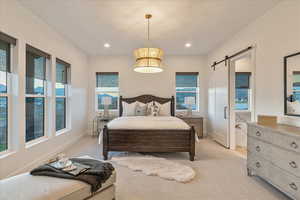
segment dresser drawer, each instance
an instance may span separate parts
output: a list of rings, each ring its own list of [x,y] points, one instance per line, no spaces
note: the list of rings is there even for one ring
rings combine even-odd
[[[300,180],[298,177],[294,176],[283,170],[273,165],[271,165],[269,169],[270,173],[269,179],[271,183],[278,187],[285,192],[290,196],[297,200],[300,199]]]
[[[256,175],[258,175],[265,178],[269,176],[269,169],[268,171],[269,166],[269,162],[263,158],[254,154],[250,153],[249,152],[247,159],[247,167]]]
[[[300,178],[300,156],[298,153],[289,151],[279,148],[276,146],[272,146],[272,162],[277,166]]]
[[[273,134],[272,132],[272,137],[271,141],[272,143],[281,147],[285,149],[300,153],[300,138],[298,137],[292,137],[286,134],[283,134],[275,132]]]
[[[271,140],[271,133],[267,130],[260,127],[249,125],[248,128],[248,135],[252,137],[257,138],[264,141],[268,141],[267,142]]]
[[[260,156],[266,159],[267,160],[271,161],[272,149],[272,145],[269,144],[259,140],[253,137],[248,137],[247,141],[248,151],[249,152],[252,154],[254,154],[256,156]]]

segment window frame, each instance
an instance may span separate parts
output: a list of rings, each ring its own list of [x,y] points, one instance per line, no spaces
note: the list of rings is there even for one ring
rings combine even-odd
[[[0,97],[6,97],[6,105],[7,103],[6,110],[7,117],[6,120],[6,126],[7,124],[6,131],[6,149],[2,151],[0,151],[0,156],[2,156],[12,152],[13,147],[11,139],[12,139],[12,132],[11,128],[12,124],[11,125],[12,119],[12,103],[11,84],[12,84],[11,79],[11,74],[13,63],[13,48],[15,47],[16,43],[16,39],[13,38],[1,32],[0,33],[0,41],[7,43],[9,45],[9,49],[8,54],[9,52],[8,59],[8,69],[6,72],[6,92],[4,93],[0,93]]]
[[[195,93],[196,95],[196,109],[195,109],[191,111],[199,112],[200,110],[200,91],[199,82],[200,84],[199,73],[197,72],[176,72],[175,77],[175,112],[180,112],[189,110],[187,109],[189,108],[183,109],[177,109],[177,93]],[[196,88],[194,87],[177,87],[176,78],[177,75],[196,75],[197,77],[197,84],[196,91],[177,91],[178,88]]]
[[[96,72],[96,80],[95,97],[95,108],[96,112],[102,112],[105,110],[103,109],[99,109],[98,100],[98,96],[99,94],[108,93],[112,93],[117,94],[117,108],[115,109],[109,109],[109,111],[111,111],[115,112],[119,110],[119,98],[120,94],[119,85],[119,73],[117,72]],[[110,88],[115,88],[115,90],[106,89],[100,90],[102,89],[98,89],[102,87],[97,87],[97,75],[117,75],[118,77],[118,87],[112,87]],[[104,86],[103,88],[105,88]]]
[[[54,127],[56,135],[59,135],[68,131],[71,129],[71,123],[69,122],[70,118],[70,113],[69,115],[70,110],[69,106],[70,98],[70,84],[71,64],[62,60],[63,59],[56,58],[55,67],[55,73],[56,75],[57,65],[58,63],[66,66],[67,71],[66,78],[67,79],[66,82],[68,83],[63,84],[64,86],[64,95],[57,95],[56,92],[57,76],[54,83],[55,85],[54,89],[55,91],[55,114],[54,118],[55,118],[54,122],[55,126]],[[56,130],[56,102],[57,98],[61,98],[65,99],[65,103],[64,114],[65,118],[64,123],[65,128],[58,130]]]
[[[26,142],[27,132],[26,128],[27,130],[26,121],[25,124],[25,136],[24,141],[25,139],[26,148],[39,143],[49,138],[48,126],[49,124],[47,123],[50,116],[48,114],[48,107],[52,106],[48,105],[50,102],[48,98],[48,86],[51,82],[48,83],[48,78],[47,74],[51,71],[50,70],[49,66],[51,58],[51,55],[28,44],[26,44],[26,54],[25,56],[27,60],[27,51],[28,52],[32,54],[34,54],[45,58],[44,68],[45,66],[43,85],[43,94],[28,94],[26,90],[27,90],[26,80],[27,76],[26,71],[25,74],[25,121],[26,119],[26,113],[27,115],[26,106],[26,102],[27,98],[42,98],[44,99],[44,103],[43,112],[44,110],[43,117],[43,136],[27,141]],[[26,61],[25,65],[27,65],[27,62],[28,61]],[[25,66],[25,70],[28,67],[26,66]]]

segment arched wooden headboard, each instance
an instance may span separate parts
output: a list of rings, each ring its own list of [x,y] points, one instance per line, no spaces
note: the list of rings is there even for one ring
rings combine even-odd
[[[171,116],[175,116],[175,103],[174,96],[173,96],[170,98],[165,98],[159,97],[152,95],[142,95],[138,96],[129,98],[123,98],[121,95],[119,98],[119,116],[122,116],[123,110],[122,102],[131,103],[138,101],[142,103],[148,103],[154,101],[159,102],[157,103],[163,104],[168,102],[172,102],[170,103],[171,109],[170,107],[171,115]]]

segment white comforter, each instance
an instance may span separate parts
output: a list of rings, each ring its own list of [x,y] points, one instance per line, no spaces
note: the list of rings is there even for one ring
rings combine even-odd
[[[166,129],[164,130],[171,129],[183,129],[185,130],[190,129],[189,125],[182,120],[176,117],[166,116],[158,116],[154,117],[150,116],[132,116],[128,117],[120,117],[113,120],[108,123],[107,126],[110,129],[143,129],[141,130],[148,129]]]

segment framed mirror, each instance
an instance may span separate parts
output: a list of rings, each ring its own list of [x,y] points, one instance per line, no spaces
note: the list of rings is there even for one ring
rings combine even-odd
[[[285,115],[294,116],[299,116],[300,118],[300,52],[298,52],[284,57],[284,109]]]

